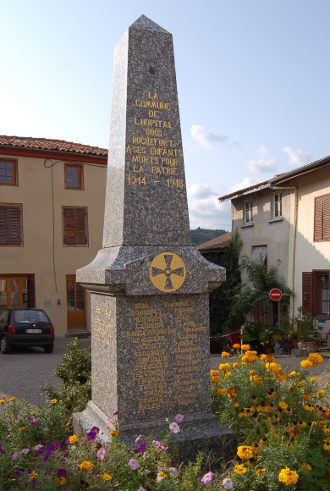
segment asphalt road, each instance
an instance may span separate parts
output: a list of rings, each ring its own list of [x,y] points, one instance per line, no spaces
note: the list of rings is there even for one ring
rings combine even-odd
[[[0,353],[0,395],[4,393],[11,396],[15,396],[21,399],[23,398],[34,404],[41,404],[45,402],[45,397],[40,391],[40,386],[49,383],[53,385],[57,385],[59,380],[55,377],[54,372],[56,365],[62,361],[63,356],[67,351],[67,344],[72,341],[72,338],[63,338],[55,339],[54,351],[50,354],[46,354],[43,349],[38,347],[24,348],[16,348],[9,354],[4,355]],[[84,338],[79,340],[82,346],[87,347],[90,342],[90,338]]]
[[[63,356],[67,351],[67,345],[73,338],[56,338],[54,352],[51,354],[46,354],[42,348],[17,348],[11,353],[7,355],[0,354],[0,395],[4,393],[11,396],[13,395],[21,399],[23,398],[34,404],[41,404],[45,402],[45,397],[40,391],[40,386],[49,383],[55,386],[58,384],[59,380],[55,377],[54,372],[56,365],[62,361]],[[329,379],[329,367],[330,363],[329,352],[322,365],[313,368],[312,375],[317,376],[322,382]],[[302,358],[298,358],[289,356],[279,356],[276,361],[282,364],[284,370],[291,371],[298,367]],[[210,368],[214,369],[218,368],[219,363],[225,361],[218,355],[211,355],[210,360]],[[80,341],[81,346],[86,347],[90,346],[90,338],[82,338]]]

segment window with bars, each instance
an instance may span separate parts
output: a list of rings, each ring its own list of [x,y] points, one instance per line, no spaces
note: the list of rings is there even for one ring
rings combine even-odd
[[[321,196],[315,198],[314,219],[314,241],[330,241],[330,194],[325,195]]]
[[[252,200],[247,200],[249,201],[245,201],[244,206],[244,222],[245,224],[249,224],[253,223],[253,214],[252,210],[253,208],[253,204]]]
[[[0,185],[10,185],[14,186],[17,185],[17,162],[16,160],[0,158]]]
[[[19,246],[23,245],[22,218],[22,204],[0,203],[0,246]]]
[[[65,164],[65,188],[68,189],[83,189],[83,166],[78,164]]]
[[[88,246],[88,234],[87,211],[87,207],[64,207],[64,205],[62,209],[63,217],[63,241],[64,245],[71,246]]]

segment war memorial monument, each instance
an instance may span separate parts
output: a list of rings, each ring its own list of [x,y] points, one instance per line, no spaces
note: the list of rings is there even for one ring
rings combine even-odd
[[[198,450],[211,451],[226,458],[232,457],[234,436],[231,431],[220,426],[210,407],[209,346],[209,293],[225,279],[225,270],[205,260],[191,244],[172,35],[145,16],[141,16],[124,34],[115,49],[112,106],[103,238],[103,247],[91,263],[77,271],[77,280],[91,292],[92,399],[83,412],[74,415],[74,430],[87,431],[93,424],[101,428],[100,438],[106,439],[110,433],[105,423],[115,410],[120,412],[120,433],[122,441],[131,446],[139,433],[158,435],[166,426],[165,418],[172,420],[177,413],[183,414],[185,419],[180,432],[170,437],[177,445],[180,459],[187,461],[195,456]]]

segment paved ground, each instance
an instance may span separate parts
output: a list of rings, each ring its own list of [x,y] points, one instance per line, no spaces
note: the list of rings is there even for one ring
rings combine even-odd
[[[56,385],[58,381],[54,374],[54,370],[57,364],[61,362],[64,354],[67,350],[67,344],[73,339],[67,338],[59,338],[55,340],[55,348],[53,354],[46,354],[42,348],[20,348],[7,355],[0,354],[0,394],[3,393],[10,395],[14,395],[20,398],[24,398],[33,403],[38,404],[45,402],[45,398],[40,392],[40,386],[44,384],[49,383]],[[312,370],[312,374],[323,380],[329,380],[330,376],[330,359],[328,354],[323,363]],[[291,371],[300,366],[301,357],[282,356],[278,356],[277,361],[282,364],[285,370]],[[210,369],[216,369],[223,360],[219,355],[211,355],[210,360]],[[90,345],[90,338],[83,338],[79,341],[84,348]]]
[[[67,351],[67,344],[73,339],[69,338],[56,338],[54,352],[51,354],[46,354],[42,348],[17,348],[11,353],[7,355],[0,354],[0,394],[3,393],[10,395],[14,395],[20,398],[24,398],[33,403],[37,404],[45,402],[45,398],[40,392],[40,386],[47,383],[54,385],[58,384],[58,380],[53,373],[56,365],[62,361],[63,356]],[[81,346],[88,346],[90,342],[89,338],[84,338],[80,340]]]

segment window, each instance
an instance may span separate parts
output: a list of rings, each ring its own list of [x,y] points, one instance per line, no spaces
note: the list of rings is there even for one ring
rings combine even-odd
[[[252,200],[251,200],[244,202],[244,220],[245,224],[248,224],[253,223],[252,204]]]
[[[0,246],[10,246],[12,245],[17,246],[23,245],[22,220],[22,204],[14,204],[0,203]]]
[[[87,207],[63,207],[63,239],[64,245],[71,246],[84,246],[88,245],[88,239],[87,216]]]
[[[276,193],[274,194],[273,203],[273,217],[274,219],[283,217],[282,216],[282,193]]]
[[[17,162],[16,160],[6,159],[1,158],[0,161],[0,185],[17,185]]]
[[[68,189],[83,189],[83,169],[82,165],[76,164],[65,164],[65,188]]]
[[[320,271],[314,271],[312,272],[306,272],[302,273],[302,310],[316,316],[326,317],[330,318],[330,270]]]
[[[330,241],[330,194],[325,195],[321,196],[315,198],[314,219],[314,241]]]
[[[267,246],[265,245],[261,245],[263,246],[252,246],[251,257],[252,260],[261,264],[262,264],[266,265],[267,261]]]

